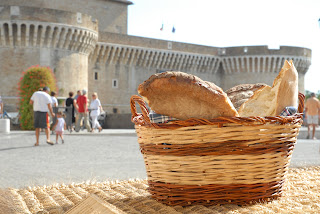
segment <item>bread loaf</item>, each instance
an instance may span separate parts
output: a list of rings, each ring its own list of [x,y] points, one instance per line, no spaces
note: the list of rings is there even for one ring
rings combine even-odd
[[[239,114],[241,117],[254,116],[274,116],[279,115],[284,108],[288,106],[298,107],[298,75],[297,71],[292,62],[285,61],[284,65],[278,75],[275,79],[273,83],[272,87],[266,86],[256,91],[252,97],[247,101],[242,104],[239,110]]]
[[[250,98],[253,96],[254,92],[260,89],[264,86],[266,86],[266,84],[262,83],[258,83],[256,84],[243,84],[235,86],[227,90],[226,92],[229,98],[233,104],[237,111],[238,109],[239,111],[240,106]]]
[[[181,120],[185,120],[191,118],[199,118],[210,119],[221,116],[238,116],[238,114],[230,100],[221,88],[210,82],[206,82],[195,76],[181,72],[166,72],[153,75],[147,80],[138,86],[138,92],[148,104],[150,108],[157,113],[173,117]]]

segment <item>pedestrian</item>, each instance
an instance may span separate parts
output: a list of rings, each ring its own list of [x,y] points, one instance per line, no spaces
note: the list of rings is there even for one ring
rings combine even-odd
[[[87,91],[86,90],[82,90],[82,95],[77,97],[77,103],[76,107],[78,112],[78,116],[79,116],[76,122],[76,126],[75,131],[78,132],[80,131],[80,125],[83,119],[83,123],[86,127],[88,132],[92,131],[88,120],[88,100],[86,95]]]
[[[4,113],[4,109],[3,111],[4,105],[0,94],[0,118],[2,118]]]
[[[58,101],[56,97],[54,96],[56,96],[56,92],[52,91],[50,92],[52,103],[52,108],[54,113],[57,114],[58,110]],[[55,124],[55,123],[57,119],[56,115],[55,117],[51,117],[50,122],[50,124]],[[52,129],[52,134],[54,134],[54,130],[53,132],[54,129]]]
[[[47,124],[48,122],[49,133],[50,131],[50,116],[47,117],[49,118]],[[39,91],[43,91],[43,88],[41,87],[37,90]],[[41,132],[43,132],[45,130],[41,128],[40,131]]]
[[[52,103],[52,107],[58,107],[58,101],[56,97],[54,96],[56,96],[56,92],[52,91],[51,91],[50,95],[51,94]]]
[[[55,125],[53,127],[54,131],[55,129],[56,137],[56,144],[58,144],[58,139],[60,135],[60,137],[63,145],[64,143],[63,135],[65,128],[66,130],[66,124],[64,118],[64,114],[62,112],[58,112],[57,115],[57,119]]]
[[[11,119],[11,118],[7,112],[5,111],[4,110],[4,103],[0,94],[0,120],[2,118],[6,118]]]
[[[55,145],[54,144],[50,139],[50,131],[48,127],[48,124],[50,128],[50,126],[48,123],[48,110],[52,116],[55,116],[52,109],[51,102],[52,104],[51,98],[48,93],[49,93],[50,89],[48,87],[44,87],[42,91],[38,91],[34,92],[30,100],[30,104],[33,105],[34,117],[34,126],[35,130],[36,140],[35,146],[39,146],[39,142],[40,128],[45,129],[46,137],[46,142],[51,145]]]
[[[100,133],[102,130],[102,128],[98,121],[98,117],[103,110],[101,104],[100,99],[99,101],[98,96],[96,92],[95,91],[92,95],[92,100],[90,104],[90,110],[91,108],[90,116],[92,120],[92,127],[91,132],[94,132],[94,129],[98,128]]]
[[[307,120],[308,128],[308,132],[307,139],[311,138],[310,137],[310,131],[311,127],[313,128],[312,133],[312,139],[316,140],[315,134],[315,130],[318,125],[319,114],[320,106],[320,102],[316,97],[315,93],[311,93],[311,97],[308,99],[307,100],[305,106],[305,116]]]
[[[76,95],[75,95],[74,99],[77,100],[78,97],[82,95],[81,92],[81,90],[78,90]]]
[[[79,113],[77,109],[78,109],[77,100],[77,98],[81,96],[82,94],[81,90],[78,90],[77,93],[74,98],[76,106],[75,104],[75,122],[76,124],[79,118]],[[82,124],[81,125],[82,127]]]
[[[73,125],[75,122],[75,109],[76,101],[73,97],[74,93],[73,92],[69,92],[69,96],[66,100],[65,105],[66,103],[66,120],[67,128],[70,132],[70,134],[73,130]]]

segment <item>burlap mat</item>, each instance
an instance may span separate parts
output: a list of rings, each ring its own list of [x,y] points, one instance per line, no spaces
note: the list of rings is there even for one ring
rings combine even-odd
[[[58,184],[49,186],[35,187],[29,187],[25,189],[10,189],[0,190],[0,213],[18,214],[43,213],[63,213],[80,204],[91,195],[96,196],[113,207],[113,213],[190,213],[226,213],[230,214],[245,213],[320,213],[320,167],[311,167],[313,168],[290,169],[284,189],[283,195],[280,199],[268,203],[244,206],[232,205],[219,205],[207,207],[201,206],[197,206],[183,207],[179,206],[171,207],[159,203],[152,199],[147,191],[147,184],[146,180],[134,180],[115,182],[104,182],[100,183],[94,182],[86,182],[78,184]]]

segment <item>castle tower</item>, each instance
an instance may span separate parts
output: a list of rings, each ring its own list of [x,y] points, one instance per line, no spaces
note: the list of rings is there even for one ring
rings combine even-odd
[[[59,96],[67,96],[68,92],[84,88],[88,88],[88,57],[94,48],[98,38],[98,26],[97,21],[93,20],[91,16],[85,14],[58,10],[34,7],[12,5],[10,6],[0,6],[0,64],[1,74],[0,83],[2,96],[6,98],[6,106],[10,105],[15,107],[17,91],[17,84],[22,76],[22,71],[33,65],[49,66],[53,69],[56,76],[59,90]],[[12,1],[2,1],[7,3]]]
[[[287,46],[282,46],[278,49],[270,49],[266,46],[249,46],[247,47],[237,47],[221,48],[220,53],[223,72],[222,83],[223,87],[227,89],[233,87],[234,85],[246,83],[256,83],[260,82],[272,85],[274,79],[278,74],[284,64],[285,60],[292,60],[299,74],[299,91],[304,93],[304,77],[311,63],[311,50],[306,48]]]
[[[132,2],[124,0],[24,0],[26,1],[18,0],[0,0],[0,5],[6,6],[10,6],[14,5],[19,6],[23,6],[41,8],[47,8],[62,11],[60,10],[67,11],[78,13],[87,14],[91,16],[93,21],[98,19],[98,27],[100,32],[110,32],[114,33],[127,34],[127,21],[128,5],[132,5]]]

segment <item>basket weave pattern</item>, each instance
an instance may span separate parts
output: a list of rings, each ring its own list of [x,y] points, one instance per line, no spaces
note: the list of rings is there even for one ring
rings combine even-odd
[[[232,203],[244,204],[274,199],[280,196],[287,172],[293,150],[302,121],[302,114],[286,117],[250,117],[246,118],[236,117],[222,117],[211,120],[197,119],[192,119],[184,121],[175,121],[165,124],[157,124],[151,123],[148,117],[148,111],[143,100],[137,96],[133,96],[131,100],[132,120],[135,124],[139,145],[144,158],[148,177],[149,191],[156,200],[169,205],[192,205],[197,204],[206,205]],[[299,94],[299,112],[302,112],[304,96]],[[135,105],[136,101],[139,105],[143,114],[137,113]]]

